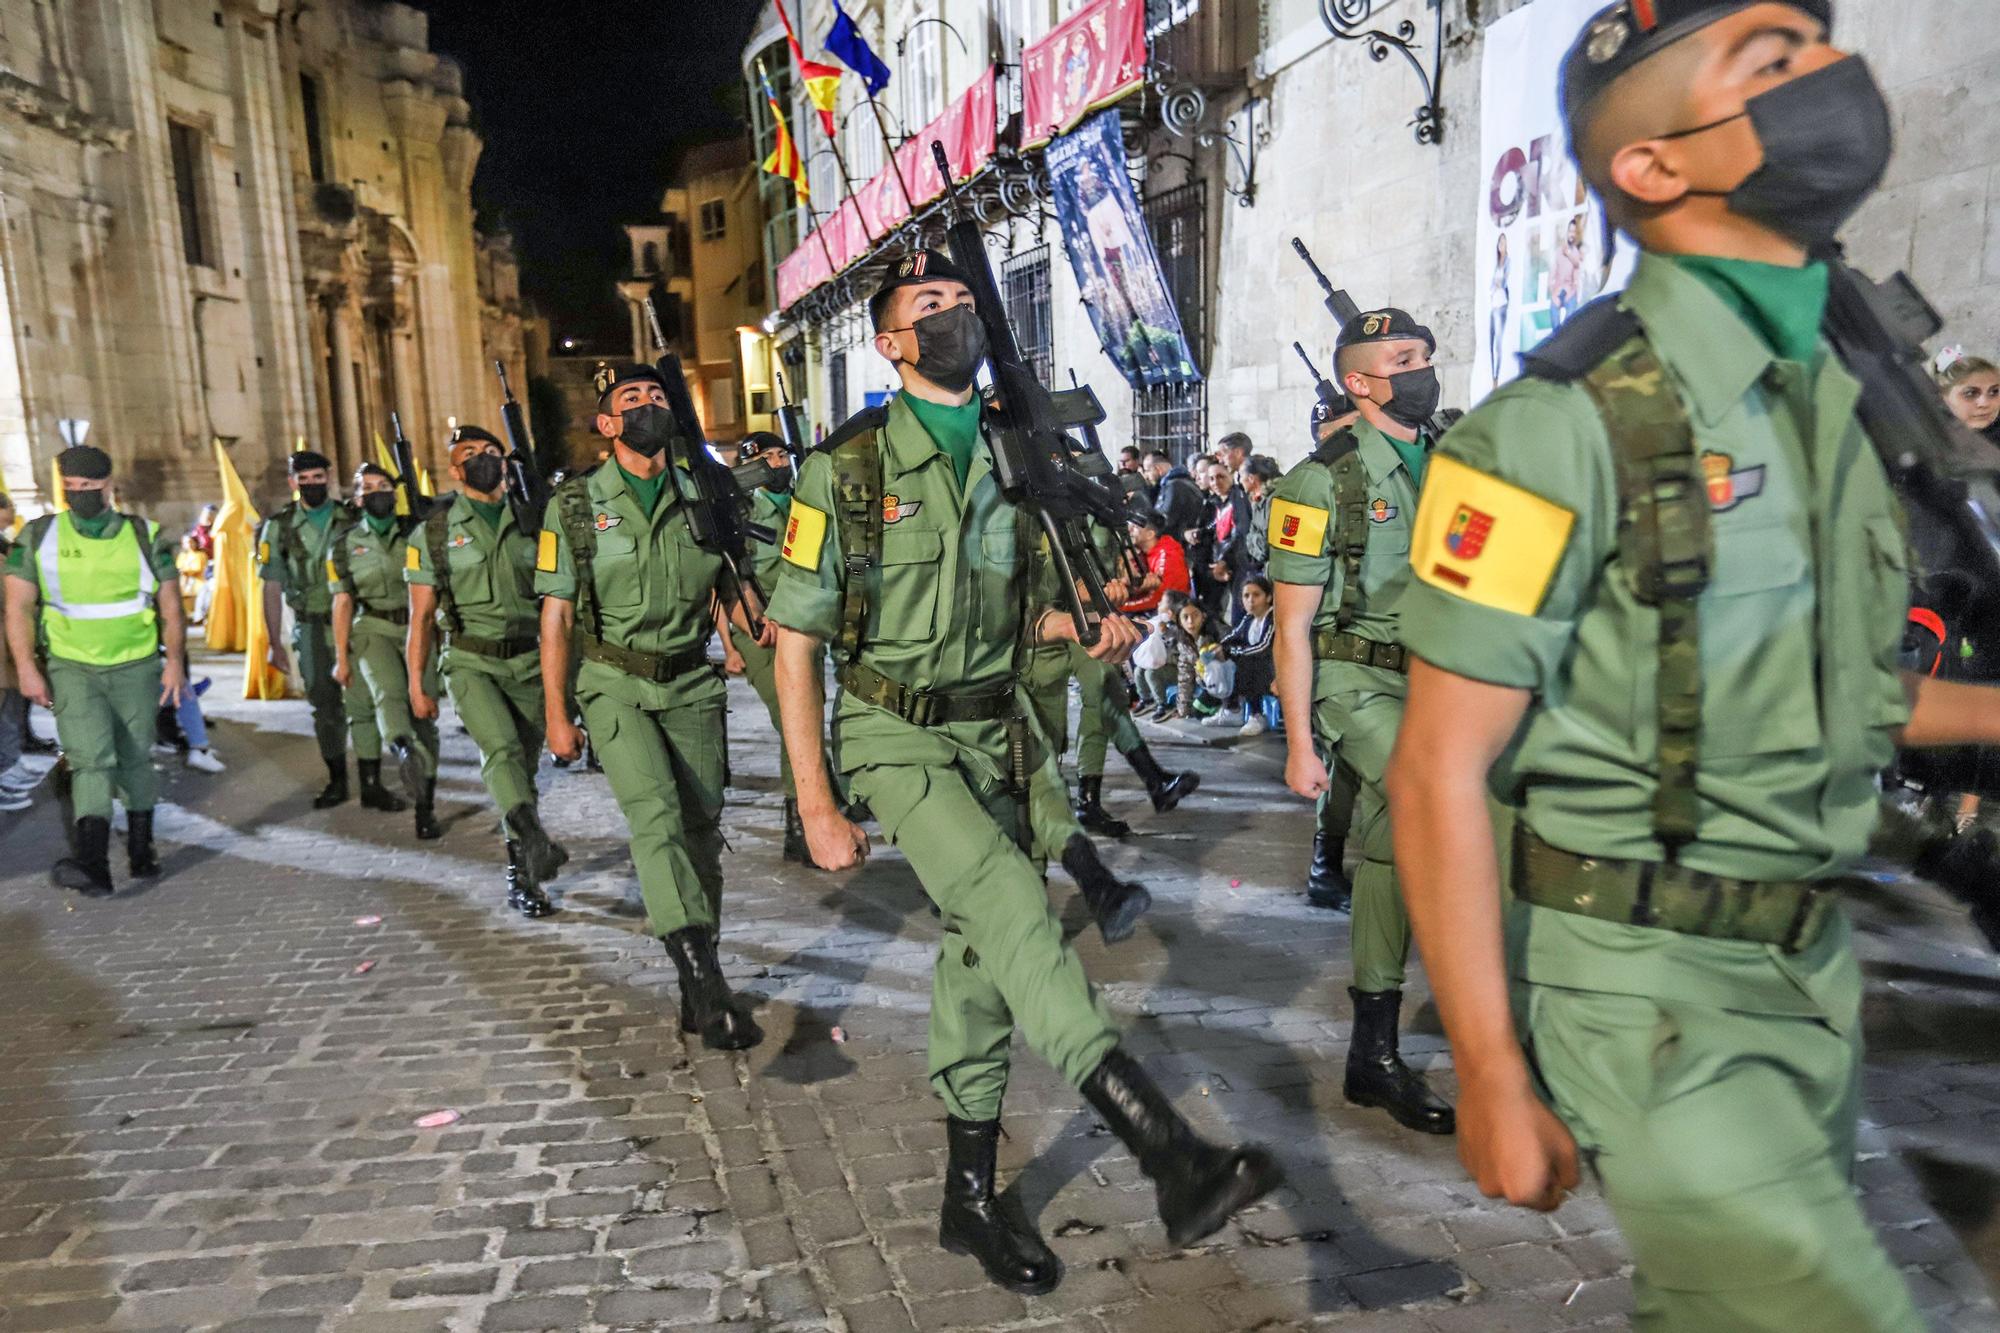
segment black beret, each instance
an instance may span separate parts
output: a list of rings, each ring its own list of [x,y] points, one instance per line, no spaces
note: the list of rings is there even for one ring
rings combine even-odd
[[[890,266],[876,292],[877,297],[900,288],[942,281],[951,281],[969,285],[969,277],[944,253],[936,250],[924,249],[902,257]]]
[[[317,452],[309,450],[299,450],[290,454],[288,460],[288,472],[295,475],[300,472],[318,469],[330,469],[331,463],[327,457]]]
[[[1418,323],[1406,312],[1393,307],[1359,313],[1343,327],[1336,341],[1337,350],[1360,344],[1417,339],[1424,341],[1433,353],[1436,347],[1435,338],[1427,327]]]
[[[58,453],[55,460],[59,471],[64,477],[91,480],[108,480],[113,472],[110,456],[98,448],[77,444]]]
[[[1753,6],[1761,0],[1618,0],[1589,19],[1565,58],[1561,70],[1561,108],[1573,153],[1581,136],[1591,104],[1613,82],[1650,57],[1716,21]],[[1832,21],[1832,0],[1781,0],[1830,28]]]
[[[789,447],[781,437],[773,433],[765,431],[756,431],[749,434],[739,445],[739,457],[745,460],[749,459],[766,450],[776,449],[789,451]]]
[[[505,450],[506,445],[499,437],[479,426],[471,424],[461,424],[453,429],[450,446],[468,442],[479,442],[490,443]]]
[[[646,382],[665,388],[665,383],[658,371],[653,367],[642,363],[612,363],[600,362],[594,373],[594,383],[601,403],[617,388],[627,383]]]

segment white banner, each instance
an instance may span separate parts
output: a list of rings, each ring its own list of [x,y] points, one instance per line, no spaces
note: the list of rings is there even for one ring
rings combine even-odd
[[[1558,107],[1561,61],[1588,18],[1602,7],[1603,0],[1536,0],[1486,29],[1481,87],[1481,193],[1475,245],[1475,345],[1468,404],[1520,373],[1520,355],[1538,344],[1587,302],[1629,278],[1634,253],[1628,241],[1607,266],[1602,216],[1572,160]]]

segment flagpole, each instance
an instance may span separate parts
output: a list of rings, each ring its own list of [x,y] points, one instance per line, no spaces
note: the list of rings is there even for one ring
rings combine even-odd
[[[834,276],[838,269],[825,236],[820,227],[817,213],[811,203],[809,186],[801,193],[798,181],[793,179],[795,207],[804,207],[812,224],[811,232],[817,237],[829,267],[829,281]],[[771,93],[767,74],[759,57],[756,62],[761,88],[775,107],[776,98]],[[797,153],[797,145],[793,143],[793,153]]]
[[[911,216],[915,215],[915,205],[897,158],[897,149],[892,143],[882,116],[882,109],[878,98],[871,93],[867,99],[872,111],[888,157],[890,168],[894,174]]]

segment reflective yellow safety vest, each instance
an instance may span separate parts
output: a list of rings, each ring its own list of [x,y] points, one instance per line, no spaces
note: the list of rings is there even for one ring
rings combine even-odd
[[[47,525],[36,552],[41,584],[42,622],[50,657],[91,665],[110,666],[153,657],[158,649],[156,595],[159,585],[148,551],[150,524],[129,514],[123,517],[134,539],[88,538],[76,528],[72,515],[65,510]]]

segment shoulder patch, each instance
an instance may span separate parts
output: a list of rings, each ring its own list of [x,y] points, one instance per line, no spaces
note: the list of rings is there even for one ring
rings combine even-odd
[[[864,433],[881,428],[886,422],[888,411],[885,405],[865,409],[851,417],[814,448],[814,452],[831,452],[840,445]]]
[[[1576,521],[1573,511],[1443,454],[1433,458],[1417,514],[1411,544],[1413,570],[1420,580],[1465,600],[1514,614],[1533,615],[1541,608]]]
[[[1592,301],[1565,322],[1561,329],[1521,357],[1526,375],[1563,384],[1581,379],[1624,344],[1644,331],[1639,318],[1619,305],[1616,294]]]
[[[1330,510],[1274,498],[1271,506],[1267,534],[1268,545],[1275,550],[1284,550],[1315,558],[1324,554],[1326,530],[1330,519]]]
[[[406,570],[413,571],[421,571],[422,563],[421,553],[416,545],[407,545],[405,549],[406,555]]]
[[[330,558],[325,561],[324,568],[327,579],[329,583],[337,583],[339,579],[338,573],[334,561]]]
[[[557,535],[554,530],[545,528],[539,533],[536,566],[537,572],[554,573],[557,569]]]
[[[781,554],[786,561],[805,570],[817,572],[826,532],[828,514],[794,498],[781,544]]]
[[[263,540],[258,543],[258,564],[269,564],[271,559],[271,548],[268,540]]]

